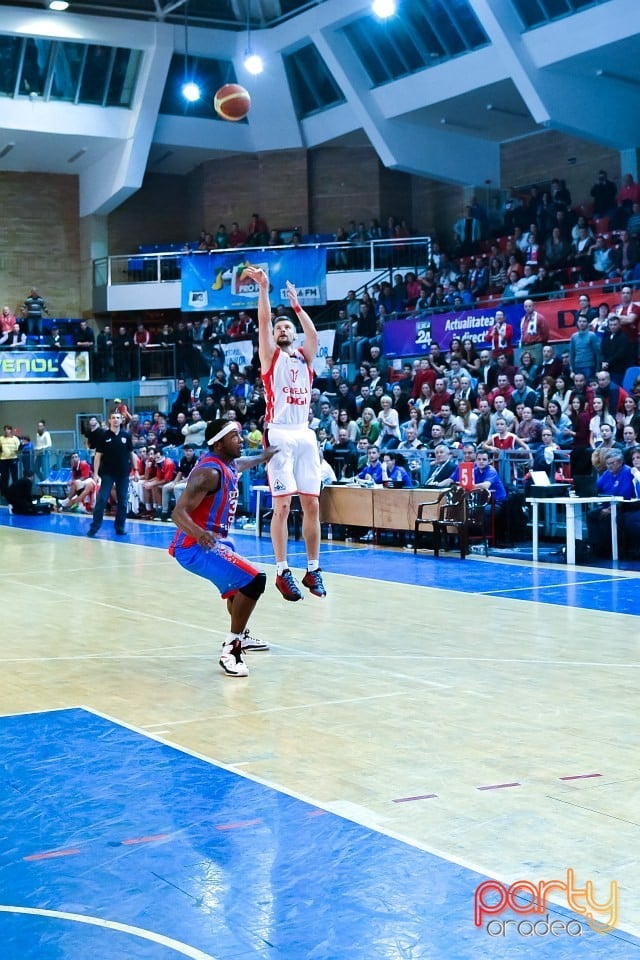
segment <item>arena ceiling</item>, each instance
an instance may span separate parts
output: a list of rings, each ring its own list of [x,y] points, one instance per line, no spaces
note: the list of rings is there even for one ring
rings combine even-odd
[[[50,13],[44,0],[14,0],[0,4],[0,42],[15,46],[16,85],[4,87],[0,68],[0,169],[80,174],[82,213],[108,211],[139,187],[146,170],[184,175],[206,160],[235,154],[349,143],[370,143],[387,167],[442,181],[500,186],[500,149],[506,143],[553,129],[623,152],[635,169],[640,138],[640,0],[426,0],[400,0],[398,17],[382,25],[371,15],[370,0],[189,0],[188,6],[180,0],[72,0],[67,14]],[[29,48],[36,58],[46,46],[49,72],[59,43],[95,50],[139,51],[139,71],[126,110],[81,95],[53,98],[51,78],[35,91],[19,80]],[[253,104],[247,123],[231,124],[218,120],[210,106],[215,86],[205,94],[205,112],[166,108],[169,83],[186,70],[187,61],[212,64],[249,88]],[[242,64],[249,40],[264,55],[265,73],[257,78],[246,75]],[[0,50],[0,66],[6,71],[11,58]]]

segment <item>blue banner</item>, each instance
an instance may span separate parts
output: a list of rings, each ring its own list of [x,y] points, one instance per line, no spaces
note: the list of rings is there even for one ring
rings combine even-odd
[[[294,249],[257,250],[252,257],[247,250],[214,252],[210,255],[195,253],[181,258],[181,308],[183,312],[221,311],[255,309],[258,301],[258,287],[244,274],[247,266],[261,267],[270,278],[270,298],[273,305],[288,304],[285,281],[290,280],[297,288],[300,303],[306,307],[326,304],[326,248],[298,248]]]
[[[521,304],[502,305],[497,303],[495,307],[430,315],[418,315],[407,318],[387,321],[383,328],[384,353],[387,358],[402,357],[413,357],[429,353],[429,346],[432,341],[437,342],[444,351],[448,350],[454,337],[462,339],[470,338],[478,349],[489,344],[489,332],[494,325],[496,309],[500,309],[504,312],[507,322],[512,325],[514,333],[514,342],[519,342],[523,308]]]
[[[89,352],[85,351],[44,351],[9,350],[0,352],[0,382],[59,381],[87,382],[90,378]]]

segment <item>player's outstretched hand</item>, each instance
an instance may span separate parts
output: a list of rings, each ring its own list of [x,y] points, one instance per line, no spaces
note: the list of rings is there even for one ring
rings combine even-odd
[[[269,280],[266,274],[262,268],[253,266],[247,266],[244,270],[244,274],[256,283],[262,288],[268,289],[269,284]]]
[[[266,461],[270,460],[275,454],[279,452],[279,447],[271,445],[267,447],[263,450],[265,462]]]
[[[291,308],[295,310],[299,305],[298,297],[296,287],[290,281],[286,281],[286,290],[290,303]]]

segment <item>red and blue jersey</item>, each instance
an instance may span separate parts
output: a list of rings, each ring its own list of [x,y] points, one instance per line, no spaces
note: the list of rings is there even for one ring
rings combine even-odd
[[[209,530],[221,536],[226,536],[235,516],[238,498],[238,471],[233,463],[229,464],[212,455],[204,455],[190,473],[188,484],[196,473],[203,469],[212,469],[217,471],[220,477],[220,484],[218,490],[207,495],[190,515],[194,523],[203,530]],[[176,546],[191,547],[198,541],[181,531],[177,531],[170,548],[171,553]]]

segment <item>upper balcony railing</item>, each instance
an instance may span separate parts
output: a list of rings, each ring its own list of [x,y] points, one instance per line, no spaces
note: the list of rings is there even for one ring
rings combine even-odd
[[[106,257],[95,260],[93,266],[93,282],[94,288],[136,284],[152,284],[181,281],[181,262],[183,256],[203,257],[225,255],[234,252],[254,258],[262,251],[302,249],[324,247],[327,252],[327,269],[329,274],[358,274],[383,275],[387,270],[391,275],[395,270],[423,272],[430,260],[432,240],[428,237],[375,240],[360,243],[350,242],[340,243],[329,241],[306,242],[295,247],[291,244],[273,247],[268,245],[207,251],[194,251],[187,247],[178,249],[164,247],[156,251]]]

